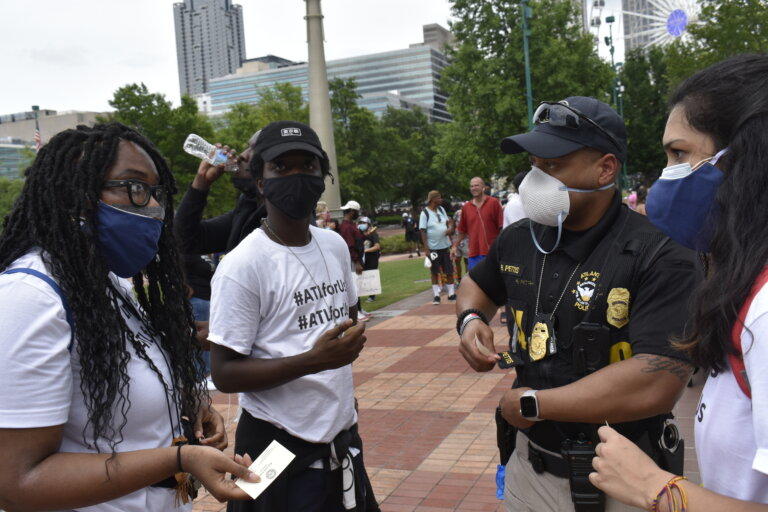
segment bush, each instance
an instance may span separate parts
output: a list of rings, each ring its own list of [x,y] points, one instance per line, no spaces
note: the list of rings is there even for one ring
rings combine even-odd
[[[400,225],[402,222],[402,215],[388,215],[384,216],[379,216],[374,218],[375,222],[379,225]]]
[[[404,233],[403,234],[395,235],[381,238],[380,242],[382,254],[395,254],[407,252],[409,251],[410,246],[408,242],[406,242]]]
[[[0,222],[10,212],[13,205],[24,185],[24,180],[18,179],[0,178]]]

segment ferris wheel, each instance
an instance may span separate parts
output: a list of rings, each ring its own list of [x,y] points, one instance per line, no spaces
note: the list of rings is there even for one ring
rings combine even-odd
[[[697,22],[700,11],[700,4],[694,0],[642,0],[646,8],[641,12],[624,9],[623,14],[628,17],[627,21],[637,20],[640,30],[627,33],[627,37],[639,40],[637,45],[646,48],[659,44],[663,45],[668,44],[680,37],[687,37],[689,27]],[[636,0],[630,3],[636,5],[640,3]]]

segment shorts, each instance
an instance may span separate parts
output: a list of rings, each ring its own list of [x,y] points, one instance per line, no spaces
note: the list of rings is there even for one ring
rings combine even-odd
[[[437,255],[436,259],[431,259],[431,265],[430,270],[433,275],[436,275],[441,272],[447,275],[453,275],[453,265],[451,261],[449,248],[433,250],[430,251],[430,258],[433,253]]]

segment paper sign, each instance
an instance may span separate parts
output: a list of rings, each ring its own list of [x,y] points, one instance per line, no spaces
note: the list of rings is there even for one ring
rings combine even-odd
[[[382,292],[380,277],[380,272],[377,268],[376,270],[368,270],[357,276],[357,292],[358,296],[380,295]]]
[[[296,456],[277,441],[273,441],[258,457],[249,468],[253,472],[257,474],[261,480],[257,483],[248,482],[239,478],[234,482],[249,495],[255,500],[285,469]]]

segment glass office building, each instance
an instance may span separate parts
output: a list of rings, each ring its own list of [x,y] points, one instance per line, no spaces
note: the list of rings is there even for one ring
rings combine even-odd
[[[15,140],[12,142],[3,142],[0,138],[0,177],[7,178],[21,178],[22,166],[29,161],[28,153],[24,153],[27,146]]]
[[[437,86],[441,71],[447,64],[445,56],[432,41],[411,46],[406,49],[328,61],[327,66],[328,78],[356,79],[360,97],[358,103],[380,116],[388,106],[411,109],[417,106],[434,121],[451,121],[446,106],[447,97]],[[301,87],[306,101],[308,97],[308,67],[306,63],[294,63],[270,56],[249,60],[234,74],[211,80],[208,94],[210,103],[209,114],[214,115],[223,114],[234,104],[242,102],[256,103],[263,89],[285,82]],[[428,29],[434,32],[434,26],[425,26],[425,41]]]

